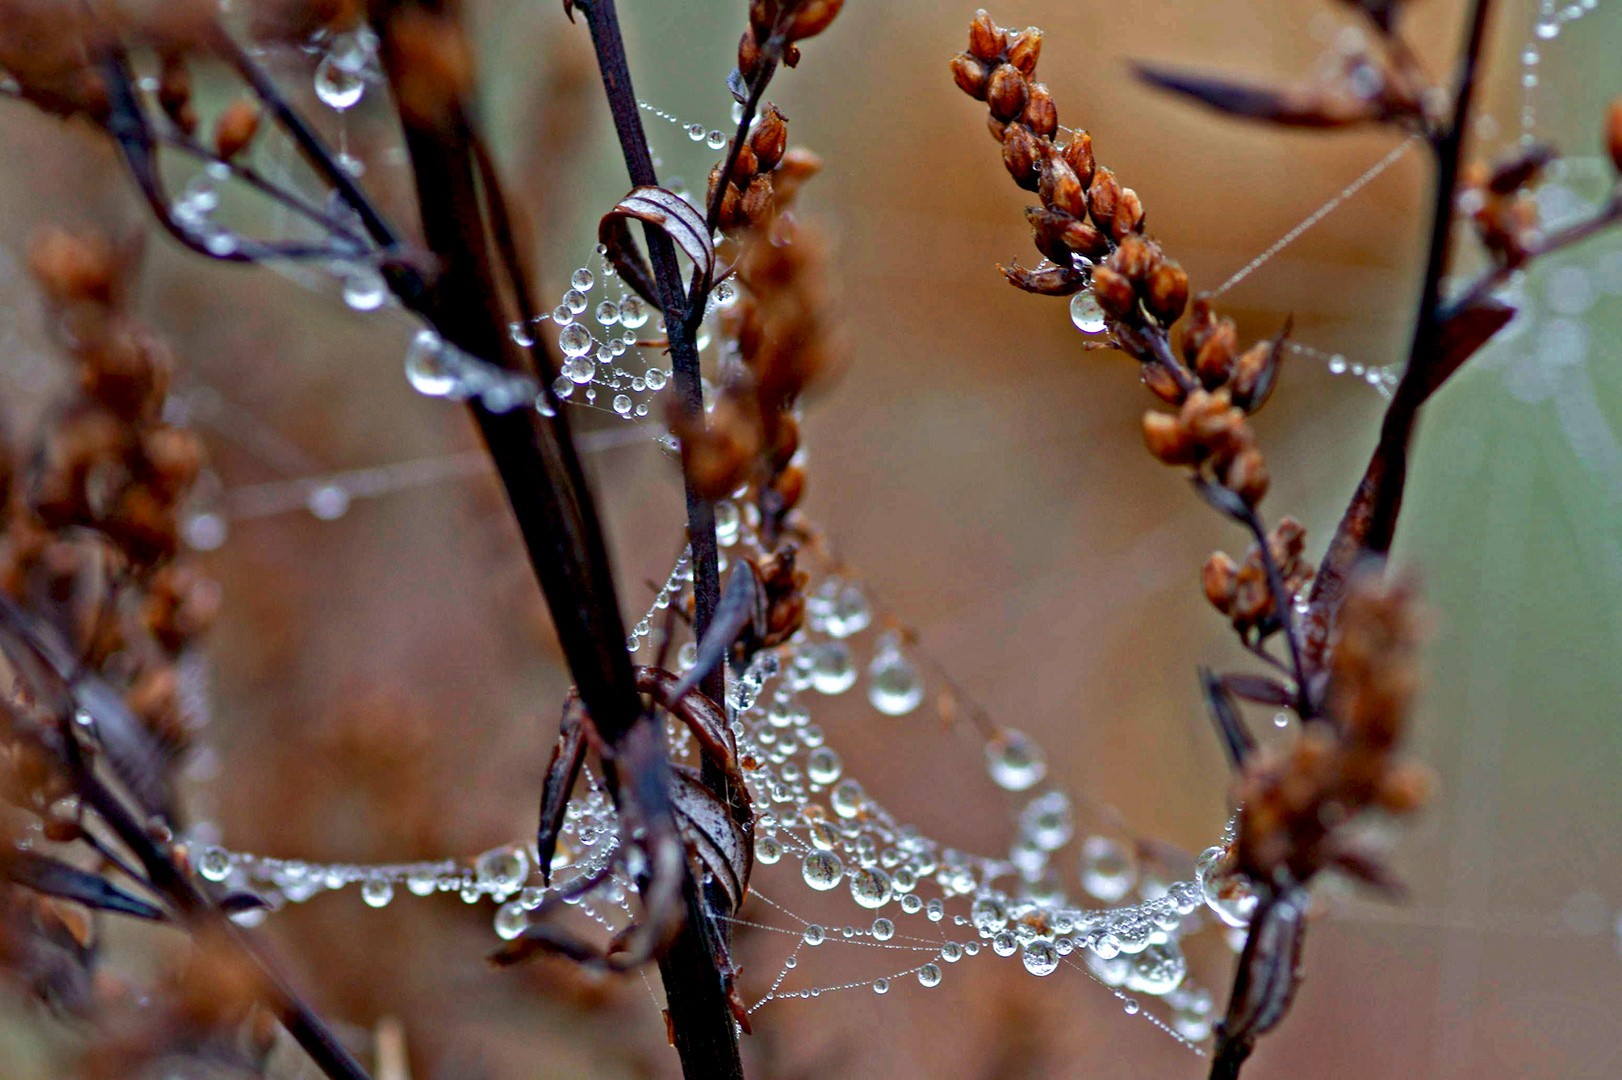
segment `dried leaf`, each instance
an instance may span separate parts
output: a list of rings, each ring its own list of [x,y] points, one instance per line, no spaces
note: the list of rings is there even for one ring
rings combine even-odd
[[[1264,896],[1254,913],[1238,967],[1227,1011],[1218,1031],[1214,1062],[1240,1062],[1248,1055],[1256,1039],[1274,1027],[1286,1013],[1300,982],[1300,960],[1306,910],[1311,902],[1306,889],[1296,886],[1281,894]]]
[[[656,308],[662,308],[653,274],[630,234],[629,221],[635,219],[665,232],[694,264],[700,277],[706,279],[713,275],[716,254],[703,215],[684,199],[663,188],[645,185],[634,189],[600,220],[599,240],[607,249],[607,257],[628,285]]]
[[[671,797],[675,807],[678,826],[690,850],[726,893],[732,914],[740,910],[747,888],[753,862],[753,847],[750,837],[733,817],[727,802],[703,784],[697,769],[682,765],[672,765]]]
[[[1200,667],[1199,674],[1209,710],[1232,766],[1237,772],[1255,747],[1255,740],[1248,730],[1232,693],[1224,684],[1224,680],[1213,675],[1209,669]]]
[[[1254,674],[1239,673],[1222,676],[1219,680],[1223,687],[1235,696],[1255,703],[1279,706],[1293,705],[1294,698],[1290,690],[1274,679]]]
[[[1493,299],[1484,299],[1462,310],[1450,314],[1440,328],[1438,358],[1427,370],[1420,391],[1422,401],[1432,394],[1517,314],[1514,307]]]
[[[691,690],[702,682],[723,660],[744,629],[752,623],[760,635],[765,632],[766,617],[764,591],[754,566],[749,561],[739,561],[732,570],[705,634],[698,644],[694,664],[669,693],[664,704],[679,701]]]
[[[1152,85],[1187,96],[1223,113],[1289,126],[1312,127],[1335,127],[1374,119],[1379,115],[1372,105],[1330,97],[1317,90],[1279,89],[1236,82],[1223,77],[1138,62],[1133,65],[1135,75]]]
[[[550,884],[551,867],[558,839],[564,824],[568,800],[585,756],[587,734],[584,706],[572,691],[565,704],[560,734],[544,779],[537,839],[538,869],[544,882]]]
[[[1040,295],[1069,296],[1081,290],[1087,283],[1086,277],[1078,271],[1062,266],[1053,266],[1035,270],[1026,269],[1016,263],[1010,266],[999,265],[998,268],[1013,285],[1025,291]]]
[[[32,852],[15,851],[0,857],[0,877],[43,894],[75,902],[94,909],[116,912],[161,922],[167,918],[163,910],[120,889],[99,876],[57,860]]]

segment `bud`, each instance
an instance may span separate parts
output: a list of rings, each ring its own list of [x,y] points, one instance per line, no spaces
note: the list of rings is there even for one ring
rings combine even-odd
[[[776,418],[770,451],[770,465],[775,470],[782,470],[788,467],[790,461],[799,448],[800,442],[799,424],[791,413],[783,412]]]
[[[800,467],[791,465],[785,468],[770,485],[779,498],[781,510],[786,511],[795,507],[802,497],[806,482],[806,474]]]
[[[745,30],[740,40],[738,51],[738,68],[740,73],[746,81],[752,78],[756,71],[760,60],[760,48],[754,31],[751,26]]]
[[[221,114],[216,124],[214,140],[215,148],[220,157],[229,160],[245,149],[253,139],[259,125],[260,113],[256,105],[244,99],[238,99],[228,106]]]
[[[1021,115],[1021,122],[1039,136],[1045,139],[1052,139],[1056,133],[1058,125],[1056,106],[1044,83],[1030,84],[1026,105]]]
[[[1197,351],[1193,364],[1194,369],[1208,388],[1214,388],[1226,381],[1237,352],[1237,329],[1232,319],[1223,317]]]
[[[1427,803],[1434,784],[1434,778],[1430,771],[1423,766],[1412,763],[1404,763],[1387,771],[1379,782],[1375,798],[1382,808],[1393,814],[1406,814],[1417,810]]]
[[[1271,613],[1273,605],[1264,570],[1255,562],[1248,560],[1237,572],[1235,593],[1230,613],[1235,620],[1242,623],[1257,623]]]
[[[1017,184],[1026,190],[1037,191],[1040,185],[1039,166],[1042,159],[1041,147],[1038,138],[1022,125],[1011,124],[1007,127],[1003,145],[1003,159],[1005,166]]]
[[[1076,174],[1083,187],[1090,187],[1094,177],[1095,165],[1090,134],[1082,130],[1074,130],[1068,144],[1062,150],[1066,162]]]
[[[1021,114],[1027,98],[1027,85],[1023,76],[1011,65],[1005,63],[999,65],[992,71],[988,81],[986,99],[992,115],[1001,120],[1010,121]]]
[[[968,53],[961,53],[954,57],[950,64],[954,79],[961,90],[976,100],[984,100],[989,75],[985,65]]]
[[[1151,411],[1145,413],[1142,422],[1143,437],[1148,451],[1158,460],[1167,465],[1192,465],[1197,459],[1197,449],[1179,423],[1177,417],[1169,413]]]
[[[988,64],[996,63],[1003,55],[1008,45],[1006,31],[996,26],[985,9],[979,9],[969,27],[968,51],[975,57]]]
[[[1132,188],[1123,188],[1111,224],[1112,235],[1119,241],[1131,234],[1141,231],[1145,215],[1141,199]]]
[[[1185,393],[1182,387],[1168,369],[1160,363],[1141,364],[1140,371],[1141,380],[1148,389],[1162,400],[1173,405],[1181,405],[1184,399]]]
[[[1064,230],[1063,240],[1067,248],[1073,253],[1095,260],[1108,253],[1108,240],[1096,227],[1083,218],[1077,218],[1069,221]]]
[[[987,114],[987,129],[993,139],[1000,144],[1006,139],[1007,130],[1010,125],[994,116]]]
[[[1232,407],[1225,391],[1210,392],[1197,389],[1189,394],[1178,415],[1179,422],[1194,440],[1203,446],[1226,440],[1232,432],[1235,423],[1242,423],[1242,415]]]
[[[1230,376],[1230,387],[1235,403],[1249,412],[1255,412],[1264,404],[1274,387],[1282,351],[1274,341],[1263,341],[1254,345],[1237,359]]]
[[[1032,206],[1025,211],[1025,215],[1031,226],[1035,245],[1042,254],[1060,266],[1070,266],[1072,251],[1065,240],[1066,228],[1075,222],[1065,214]]]
[[[719,218],[719,224],[723,227],[737,226],[743,223],[740,207],[742,195],[737,186],[729,181],[722,197]]]
[[[1606,126],[1606,146],[1613,165],[1618,171],[1622,173],[1622,97],[1612,101],[1607,113]]]
[[[1008,38],[1007,61],[1028,77],[1034,73],[1040,54],[1043,36],[1042,31],[1035,27],[1028,27],[1023,31]]]
[[[740,200],[739,211],[745,220],[752,224],[758,224],[771,213],[773,201],[773,186],[770,174],[763,173],[755,176],[749,183]]]
[[[1223,484],[1242,498],[1246,504],[1254,508],[1266,493],[1270,479],[1265,461],[1259,449],[1251,446],[1237,455],[1227,469]]]
[[[757,172],[768,171],[759,169],[758,157],[748,142],[739,149],[735,159],[732,174],[733,181],[741,185],[745,185],[754,177]]]
[[[1113,229],[1113,220],[1121,192],[1121,186],[1112,171],[1105,167],[1098,167],[1096,171],[1089,192],[1089,200],[1093,219],[1098,226],[1107,232]]]
[[[1153,253],[1148,242],[1138,235],[1132,235],[1124,239],[1109,258],[1107,265],[1131,281],[1135,286],[1146,278],[1153,258]]]
[[[1185,361],[1192,365],[1200,347],[1216,327],[1216,318],[1208,296],[1202,295],[1195,298],[1192,305],[1189,323],[1184,327],[1181,343]]]
[[[1218,551],[1212,554],[1202,569],[1202,585],[1206,598],[1219,611],[1225,614],[1229,611],[1234,599],[1237,585],[1236,577],[1238,568],[1233,559],[1224,552]]]
[[[824,31],[842,9],[844,0],[801,0],[791,15],[784,29],[785,40],[792,42],[812,37]]]
[[[787,129],[784,116],[774,104],[767,103],[763,114],[754,124],[750,134],[747,149],[751,150],[757,162],[757,168],[751,171],[768,171],[774,168],[783,157],[786,146]]]
[[[1122,322],[1136,323],[1136,295],[1132,283],[1125,277],[1104,264],[1094,268],[1092,274],[1092,286],[1096,299],[1107,314]]]
[[[1164,326],[1171,326],[1181,315],[1188,300],[1188,276],[1178,264],[1169,260],[1162,260],[1152,269],[1145,287],[1145,305],[1153,316]]]
[[[1063,160],[1062,156],[1049,153],[1045,158],[1040,173],[1039,191],[1044,204],[1050,208],[1076,218],[1086,216],[1086,193],[1075,174]]]

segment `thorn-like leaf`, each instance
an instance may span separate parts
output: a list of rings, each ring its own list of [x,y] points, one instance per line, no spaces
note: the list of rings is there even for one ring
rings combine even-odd
[[[100,876],[34,852],[14,851],[0,857],[0,877],[43,894],[75,902],[94,909],[115,912],[158,921],[166,920],[167,916],[162,909],[151,903],[133,896],[113,885]]]
[[[1287,126],[1308,127],[1335,127],[1377,118],[1374,108],[1349,108],[1337,98],[1332,100],[1316,90],[1280,89],[1238,82],[1222,76],[1209,75],[1178,68],[1135,62],[1132,67],[1137,77],[1154,86],[1189,97],[1223,113]]]
[[[1288,688],[1275,680],[1265,676],[1245,673],[1223,675],[1219,680],[1223,687],[1235,696],[1254,703],[1278,706],[1289,706],[1295,703],[1294,695]]]
[[[1199,675],[1210,713],[1233,769],[1238,771],[1255,747],[1255,741],[1248,729],[1230,690],[1224,685],[1225,680],[1214,676],[1208,668],[1200,667]]]

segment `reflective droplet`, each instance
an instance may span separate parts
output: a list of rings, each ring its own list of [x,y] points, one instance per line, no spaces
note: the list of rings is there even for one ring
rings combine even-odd
[[[873,989],[876,994],[882,995],[887,993],[889,989],[889,981],[884,978],[880,978],[873,981]]]
[[[974,927],[984,935],[992,934],[1002,930],[1006,926],[1008,915],[1003,903],[994,897],[981,897],[975,901],[971,907],[970,917]]]
[[[620,312],[619,305],[615,302],[610,300],[599,303],[594,314],[601,325],[608,326],[616,324],[620,321]]]
[[[560,330],[559,339],[559,347],[568,357],[579,357],[589,352],[592,346],[592,339],[590,333],[583,327],[578,324],[572,323]]]
[[[706,131],[702,124],[690,123],[685,128],[687,134],[690,139],[695,142],[699,142],[703,141],[706,135]]]
[[[475,863],[475,879],[482,888],[499,896],[517,891],[529,875],[529,858],[519,845],[509,845],[488,851],[480,855]]]
[[[850,819],[859,815],[866,800],[865,792],[859,782],[852,778],[846,778],[838,783],[830,793],[829,802],[834,811],[842,818]]]
[[[994,782],[1007,791],[1021,791],[1029,789],[1045,775],[1045,763],[1041,749],[1030,737],[1015,729],[1002,729],[985,747],[988,770]]]
[[[1123,1003],[1123,1010],[1128,1016],[1135,1015],[1140,1011],[1141,1006],[1135,999],[1126,999]]]
[[[631,413],[633,405],[631,398],[627,395],[623,394],[617,394],[612,401],[612,406],[615,412],[621,416],[626,416]]]
[[[819,891],[828,891],[837,886],[844,875],[843,861],[834,853],[823,851],[812,851],[805,856],[802,865],[802,876],[808,886]]]
[[[638,296],[633,294],[625,297],[619,302],[620,324],[629,329],[635,329],[642,326],[647,322],[649,315],[648,305]]]
[[[1208,907],[1229,926],[1235,928],[1247,927],[1258,900],[1244,876],[1238,873],[1227,857],[1227,850],[1221,847],[1211,847],[1202,852],[1195,865],[1196,881]]]
[[[350,495],[343,487],[326,483],[317,487],[310,491],[306,499],[306,506],[310,513],[319,520],[330,521],[342,517],[350,506]]]
[[[707,133],[705,139],[706,145],[713,150],[718,150],[725,146],[728,141],[727,137],[721,130],[712,130]]]
[[[830,636],[842,638],[851,636],[866,628],[871,622],[871,609],[864,592],[858,584],[849,583],[842,586],[825,612],[823,627]]]
[[[895,929],[893,922],[887,918],[882,917],[874,919],[871,929],[871,933],[875,940],[882,941],[887,941],[894,937]]]
[[[498,910],[494,918],[494,930],[504,940],[513,940],[522,934],[529,924],[529,917],[522,901],[514,900],[502,905]]]
[[[393,898],[393,885],[387,880],[380,877],[373,877],[366,880],[362,885],[362,898],[367,905],[374,908],[380,908],[386,906]]]
[[[802,936],[804,943],[809,946],[818,946],[826,940],[826,933],[823,927],[817,924],[809,924],[804,929]]]
[[[924,694],[924,682],[916,666],[901,653],[898,640],[892,635],[886,635],[878,644],[876,653],[868,669],[868,697],[874,708],[887,715],[900,716],[911,712],[920,704]]]
[[[758,862],[768,865],[776,864],[781,858],[783,853],[783,845],[776,838],[768,836],[762,836],[757,839],[755,847],[755,856]]]
[[[1041,938],[1026,944],[1023,955],[1023,962],[1027,971],[1034,975],[1043,976],[1051,974],[1059,965],[1059,958],[1052,944]]]
[[[890,877],[884,871],[874,868],[863,867],[853,871],[849,878],[849,886],[852,899],[859,905],[868,909],[876,909],[882,907],[890,901],[892,897]]]
[[[414,895],[420,897],[430,895],[436,890],[437,882],[432,874],[424,873],[416,873],[408,876],[406,884],[409,891]]]
[[[1087,838],[1083,844],[1081,856],[1081,882],[1088,892],[1109,904],[1122,898],[1136,881],[1136,868],[1127,850],[1119,843],[1107,837],[1094,835]]]
[[[813,663],[810,673],[811,685],[821,693],[833,695],[847,691],[857,678],[857,670],[849,646],[842,641],[828,641],[814,647],[812,651]]]
[[[647,387],[651,390],[657,391],[663,388],[667,383],[668,375],[662,368],[649,368],[644,376]]]
[[[1069,307],[1072,322],[1082,333],[1093,334],[1103,332],[1106,328],[1106,321],[1102,308],[1090,288],[1072,295]]]
[[[199,874],[209,881],[218,882],[225,880],[230,874],[232,863],[229,853],[216,846],[202,848],[195,860],[195,865]]]
[[[842,763],[836,752],[826,747],[819,747],[811,752],[806,761],[806,774],[812,782],[827,785],[837,781],[842,771]]]
[[[447,351],[438,333],[425,328],[415,335],[405,357],[405,371],[409,382],[416,391],[430,397],[443,397],[451,394],[458,384],[447,360]]]
[[[917,977],[920,984],[927,988],[935,987],[941,982],[942,976],[941,968],[934,964],[925,964],[917,971]]]
[[[1133,958],[1125,979],[1125,985],[1136,992],[1158,996],[1169,993],[1181,984],[1187,972],[1186,960],[1176,945],[1168,942],[1164,944],[1152,944]]]
[[[381,274],[374,268],[367,266],[353,266],[344,274],[343,299],[347,306],[356,311],[369,312],[381,307],[387,297],[387,287]]]
[[[590,291],[593,287],[595,282],[594,274],[587,268],[580,268],[575,270],[571,276],[571,284],[573,289],[582,292]]]
[[[365,85],[363,77],[357,72],[348,70],[337,62],[332,55],[327,55],[318,63],[314,77],[314,88],[318,98],[327,106],[340,112],[349,109],[358,103],[364,93]]]
[[[1072,836],[1073,828],[1070,801],[1062,791],[1046,791],[1032,799],[1021,812],[1020,822],[1022,835],[1034,846],[1044,852],[1053,851],[1063,847]]]

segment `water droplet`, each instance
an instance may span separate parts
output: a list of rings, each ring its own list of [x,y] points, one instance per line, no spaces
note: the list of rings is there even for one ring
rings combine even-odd
[[[436,332],[424,328],[414,336],[405,356],[405,371],[409,382],[416,391],[430,397],[443,397],[452,393],[459,384],[449,367],[447,351],[442,340]]]
[[[560,326],[565,326],[574,322],[574,313],[568,309],[565,305],[559,304],[553,310],[551,314],[551,318],[554,323]]]
[[[1245,878],[1226,857],[1228,853],[1223,847],[1211,847],[1202,852],[1196,863],[1196,881],[1208,906],[1229,926],[1235,928],[1247,927],[1258,900]]]
[[[1167,994],[1181,984],[1187,972],[1186,960],[1177,946],[1168,942],[1164,944],[1152,944],[1133,958],[1125,979],[1125,985],[1136,992],[1157,996]]]
[[[976,929],[984,935],[992,934],[1002,930],[1006,925],[1008,916],[1006,909],[1000,900],[990,896],[977,899],[971,907],[970,918]]]
[[[1059,959],[1052,943],[1042,939],[1036,939],[1025,946],[1023,957],[1024,966],[1032,975],[1045,976],[1050,974],[1058,967]]]
[[[859,815],[867,798],[859,782],[852,778],[846,778],[838,783],[830,793],[829,800],[831,806],[841,818],[850,819]]]
[[[618,394],[613,399],[612,406],[615,412],[621,416],[628,416],[632,410],[633,403],[630,397],[624,394]]]
[[[849,886],[852,899],[860,906],[870,909],[877,909],[888,903],[892,897],[890,876],[883,871],[875,868],[862,867],[852,872],[849,877]]]
[[[900,716],[912,712],[923,699],[924,682],[916,666],[901,653],[898,638],[888,633],[880,641],[868,670],[868,697],[875,709],[890,716]]]
[[[783,845],[776,838],[768,836],[762,836],[757,839],[755,847],[756,860],[763,864],[770,865],[777,863],[781,859],[783,852]]]
[[[620,319],[620,312],[619,305],[610,299],[598,304],[595,310],[595,316],[600,324],[607,326],[617,324]]]
[[[1086,890],[1107,903],[1112,903],[1122,898],[1136,881],[1136,868],[1127,851],[1121,844],[1107,837],[1094,835],[1087,838],[1083,844],[1081,858],[1081,881]]]
[[[826,747],[819,747],[811,752],[806,761],[806,774],[813,783],[824,784],[831,784],[838,780],[842,770],[842,762],[835,751]]]
[[[640,297],[633,294],[625,297],[619,302],[620,324],[629,329],[639,328],[647,322],[649,315],[649,307]]]
[[[499,896],[503,896],[519,890],[529,873],[529,859],[521,846],[509,845],[487,851],[480,855],[475,863],[475,878],[480,887]]]
[[[560,349],[569,357],[580,357],[589,352],[592,346],[592,337],[584,327],[577,324],[571,324],[560,330],[559,341]]]
[[[889,989],[889,981],[884,978],[880,978],[873,981],[873,989],[876,994],[882,995],[887,993]]]
[[[1138,1014],[1141,1007],[1138,1001],[1128,998],[1123,1003],[1123,1010],[1129,1016]]]
[[[665,370],[658,368],[649,368],[644,376],[647,388],[655,392],[661,389],[667,384],[668,375]]]
[[[435,891],[437,884],[433,875],[429,873],[415,873],[408,876],[406,882],[408,890],[414,895],[419,897],[431,895]]]
[[[802,865],[802,876],[808,886],[819,891],[828,891],[837,886],[844,875],[843,861],[834,853],[823,851],[812,851],[805,856]]]
[[[936,898],[928,901],[925,907],[926,918],[933,922],[940,922],[944,917],[944,905],[942,899]]]
[[[373,311],[382,306],[387,295],[387,287],[381,274],[374,268],[367,266],[354,266],[344,274],[343,301],[353,310],[363,312]]]
[[[386,906],[391,900],[393,896],[393,886],[388,880],[380,877],[373,877],[367,879],[362,885],[362,898],[367,905],[374,908],[380,908]]]
[[[889,941],[894,937],[895,927],[891,919],[880,917],[874,920],[871,929],[871,933],[874,939],[880,941]]]
[[[575,270],[571,276],[571,284],[574,290],[585,292],[591,290],[595,283],[594,274],[588,269],[583,267]]]
[[[821,693],[832,695],[842,693],[850,688],[857,678],[857,671],[850,648],[842,641],[828,641],[812,648],[813,663],[810,673],[811,685]]]
[[[826,940],[826,933],[823,927],[817,924],[809,924],[804,929],[802,936],[804,943],[809,946],[818,946]]]
[[[1003,729],[986,744],[985,751],[988,769],[992,779],[998,786],[1010,791],[1021,791],[1029,789],[1045,775],[1045,761],[1040,747],[1024,733],[1013,729]]]
[[[314,87],[317,97],[328,107],[341,112],[351,108],[359,102],[364,92],[365,82],[359,72],[348,70],[330,54],[322,59],[317,66],[314,77]]]
[[[706,145],[713,150],[719,150],[727,144],[728,140],[726,134],[719,130],[710,130],[707,134],[705,138]]]
[[[1057,850],[1069,841],[1073,833],[1073,828],[1070,801],[1062,791],[1046,791],[1032,799],[1021,812],[1020,822],[1022,834],[1034,846],[1044,852]]]
[[[927,988],[935,987],[941,982],[942,976],[941,968],[934,964],[925,964],[917,971],[917,977],[920,984]]]
[[[328,521],[337,519],[345,514],[350,504],[350,494],[343,488],[337,485],[328,484],[315,487],[306,497],[306,506],[310,513],[319,520]]]
[[[195,865],[200,875],[209,881],[218,882],[225,880],[229,876],[232,866],[232,861],[228,852],[216,846],[210,846],[203,849],[196,858]]]
[[[1559,27],[1558,23],[1552,20],[1545,20],[1538,23],[1535,31],[1538,37],[1545,40],[1550,40],[1558,36],[1559,32]]]
[[[1103,332],[1106,328],[1106,322],[1103,310],[1090,288],[1072,295],[1069,307],[1072,322],[1082,333],[1093,334]]]
[[[562,296],[562,305],[568,309],[572,314],[578,314],[584,311],[588,304],[588,300],[579,289],[571,289]]]
[[[871,621],[871,609],[863,591],[858,584],[849,583],[842,586],[827,607],[823,620],[823,628],[831,637],[844,638],[856,634],[867,627]]]
[[[522,934],[529,924],[529,920],[525,906],[521,901],[515,900],[502,905],[498,910],[494,918],[494,930],[504,940],[513,940]]]
[[[222,545],[228,534],[228,525],[221,515],[210,512],[195,514],[187,519],[184,526],[184,534],[187,545],[194,550],[203,551],[216,550]]]
[[[689,123],[685,128],[687,134],[690,139],[695,142],[699,142],[704,140],[706,135],[706,131],[703,125],[696,123]]]

